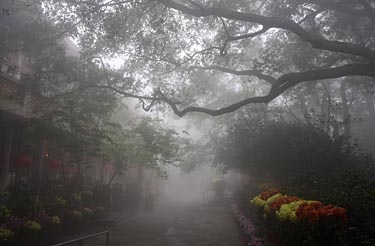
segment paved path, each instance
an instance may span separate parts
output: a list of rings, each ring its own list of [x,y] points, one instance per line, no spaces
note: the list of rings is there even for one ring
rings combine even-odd
[[[202,206],[202,204],[192,204],[170,203],[168,204],[160,205],[151,211],[142,211],[127,219],[119,222],[116,226],[110,228],[111,233],[110,246],[245,246],[236,226],[229,207],[225,206]],[[99,246],[104,245],[104,239],[98,239],[89,241],[83,245],[88,246]]]

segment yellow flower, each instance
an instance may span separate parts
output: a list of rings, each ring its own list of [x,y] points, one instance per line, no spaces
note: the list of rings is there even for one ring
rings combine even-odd
[[[276,194],[272,196],[267,199],[265,204],[264,206],[264,210],[269,213],[270,211],[271,213],[271,206],[273,202],[282,197],[283,197],[283,195],[279,193]]]
[[[59,206],[65,206],[66,204],[66,200],[61,197],[57,196],[55,196],[55,204]]]
[[[13,232],[10,230],[6,228],[2,227],[0,227],[0,241],[5,241],[9,239],[13,236]]]
[[[3,218],[5,219],[9,217],[11,213],[11,210],[6,207],[7,206],[1,205],[0,206],[0,219]]]
[[[275,201],[284,195],[281,194],[279,193],[276,194],[268,198],[266,201],[267,204],[270,205]]]
[[[290,213],[289,219],[293,222],[297,222],[298,218],[295,211],[291,212],[293,213]]]
[[[70,213],[75,217],[77,218],[81,218],[83,215],[80,211],[74,210]]]
[[[52,216],[51,219],[52,219],[52,223],[55,224],[60,224],[61,222],[60,218],[57,216]]]
[[[258,196],[254,197],[251,201],[251,203],[258,207],[263,207],[266,203],[267,202],[259,197],[261,196]]]
[[[289,220],[293,222],[296,222],[297,220],[296,212],[300,205],[309,201],[301,200],[299,201],[292,202],[288,204],[283,204],[277,212],[276,210],[276,217],[280,220]]]
[[[28,227],[30,230],[39,231],[41,229],[41,225],[37,222],[32,220],[29,220],[27,223]]]
[[[73,193],[72,196],[73,200],[79,202],[81,202],[82,198],[79,194],[75,193]]]

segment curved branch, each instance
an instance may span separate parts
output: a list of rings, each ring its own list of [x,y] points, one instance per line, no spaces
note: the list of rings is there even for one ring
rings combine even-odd
[[[240,40],[243,39],[252,38],[260,35],[266,32],[269,28],[270,27],[264,26],[263,27],[261,30],[255,32],[242,35],[236,36],[231,36],[226,28],[225,29],[228,36],[228,37],[225,41],[222,48],[221,47],[220,53],[221,55],[225,55],[226,53],[225,49],[228,43],[234,41]],[[224,26],[225,28],[225,25]]]
[[[208,66],[204,67],[200,66],[193,66],[188,69],[208,70],[217,70],[226,73],[228,73],[240,76],[254,76],[266,81],[267,82],[271,84],[275,84],[276,83],[276,79],[273,77],[269,75],[263,74],[260,72],[256,70],[235,70],[228,68],[223,67],[216,65],[211,65],[213,66]]]
[[[158,1],[166,6],[192,16],[199,17],[216,16],[228,19],[247,22],[257,23],[270,28],[277,28],[287,30],[295,34],[304,40],[310,43],[314,48],[329,51],[349,54],[366,58],[371,61],[375,61],[375,51],[369,48],[362,46],[339,41],[334,41],[328,40],[322,37],[309,32],[304,29],[296,23],[287,19],[276,17],[268,17],[256,14],[242,12],[219,8],[209,8],[201,9],[191,8],[171,0],[160,0]]]
[[[116,88],[112,86],[106,85],[91,85],[86,87],[86,88],[90,88],[105,89],[113,91],[124,97],[136,98],[137,99],[142,100],[159,101],[163,101],[164,98],[162,97],[150,96],[139,95],[124,91]],[[180,103],[171,101],[171,103],[176,104],[176,105]]]
[[[347,76],[366,76],[375,78],[375,70],[368,64],[348,64],[337,67],[313,70],[302,72],[295,72],[282,75],[272,83],[272,86],[268,94],[264,96],[253,97],[247,98],[223,108],[217,109],[210,109],[202,107],[187,107],[181,110],[177,107],[182,102],[176,102],[169,98],[159,89],[156,90],[153,96],[147,96],[139,95],[124,91],[109,85],[97,85],[89,84],[84,87],[80,88],[80,90],[94,88],[110,90],[125,97],[135,98],[140,100],[144,109],[150,110],[153,105],[157,102],[163,102],[168,104],[176,115],[182,117],[188,113],[195,112],[205,113],[212,116],[216,116],[232,112],[249,104],[256,103],[268,103],[279,96],[288,89],[293,87],[298,84],[303,82],[337,78]],[[212,66],[212,70],[215,68],[234,73],[241,74],[244,72]],[[151,104],[147,107],[144,100],[151,101]]]
[[[375,77],[375,70],[368,64],[348,64],[340,66],[331,68],[319,69],[302,72],[298,72],[290,73],[280,76],[277,80],[277,84],[279,88],[286,89],[290,88],[302,82],[329,79],[338,78],[346,76],[362,76]]]
[[[371,66],[367,64],[349,64],[342,66],[331,68],[301,72],[290,73],[280,76],[277,80],[275,85],[271,89],[267,95],[263,96],[247,98],[231,105],[217,110],[200,107],[189,107],[179,110],[176,104],[175,104],[159,91],[159,94],[162,101],[170,105],[175,114],[181,117],[191,112],[198,112],[207,114],[212,116],[216,116],[232,112],[246,105],[254,103],[268,103],[280,95],[286,90],[302,82],[320,80],[329,79],[347,76],[362,76],[375,77],[375,70],[371,68]]]
[[[308,14],[303,18],[300,20],[299,20],[297,24],[300,25],[304,23],[305,21],[310,20],[314,20],[318,14],[319,14],[325,11],[327,9],[322,9],[324,8],[320,9],[319,9]]]

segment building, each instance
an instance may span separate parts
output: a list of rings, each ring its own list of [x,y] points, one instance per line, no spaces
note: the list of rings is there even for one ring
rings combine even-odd
[[[26,42],[21,34],[26,31],[33,32],[33,30],[28,30],[30,17],[22,1],[5,1],[0,3],[1,12],[0,15],[0,30],[2,34],[0,41],[0,192],[4,191],[8,184],[14,182],[17,177],[16,173],[23,172],[28,175],[37,176],[42,175],[43,169],[43,162],[46,154],[45,152],[47,143],[45,137],[41,136],[37,139],[31,140],[27,129],[31,120],[39,117],[43,113],[33,107],[36,99],[27,94],[17,97],[16,96],[21,83],[27,83],[22,77],[33,73],[33,58],[24,54],[21,47]],[[64,38],[61,42],[63,42],[66,48],[66,54],[70,56],[76,56],[80,53],[78,47],[68,38]],[[22,167],[22,165],[30,165],[28,162],[19,157],[30,157],[33,164],[29,167]]]

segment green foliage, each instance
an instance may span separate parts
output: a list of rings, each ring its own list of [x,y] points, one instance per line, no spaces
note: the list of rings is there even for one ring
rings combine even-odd
[[[265,229],[268,240],[276,244],[292,246],[301,246],[299,245],[314,246],[324,245],[331,246],[341,246],[348,245],[347,241],[346,230],[346,226],[342,224],[333,224],[328,221],[328,223],[306,224],[294,224],[286,222],[279,222],[276,218],[272,217],[266,217],[268,218],[263,218],[262,223]]]
[[[0,241],[7,240],[8,245],[20,245],[26,243],[33,245],[50,245],[70,233],[76,233],[82,230],[80,227],[85,227],[87,222],[93,223],[94,220],[104,215],[105,211],[103,202],[98,194],[91,191],[97,191],[92,187],[75,187],[69,184],[74,180],[54,180],[49,182],[43,183],[41,187],[34,185],[30,182],[26,184],[18,183],[10,187],[0,206],[0,227],[5,235],[0,236]],[[6,235],[7,231],[11,231],[11,237]],[[34,183],[40,185],[40,181]],[[75,189],[71,190],[72,186]]]
[[[5,205],[10,208],[13,212],[22,216],[26,216],[30,214],[34,214],[41,209],[41,205],[40,200],[34,190],[30,185],[23,182],[16,183],[16,185],[9,187],[9,191],[6,200]]]
[[[115,174],[120,175],[127,169],[133,167],[141,167],[153,169],[157,171],[160,176],[166,176],[161,166],[175,164],[179,161],[179,149],[177,139],[177,134],[174,130],[161,127],[158,123],[149,118],[143,118],[138,121],[133,122],[127,126],[118,125],[109,131],[109,140],[102,147],[102,152],[106,157],[115,166]]]
[[[249,87],[255,86],[258,96],[269,87],[260,82],[265,77],[238,72],[243,75],[252,75],[240,78],[235,71],[257,71],[276,78],[285,73],[317,70],[345,64],[357,64],[361,62],[352,52],[337,52],[330,41],[341,41],[350,50],[372,51],[374,29],[371,12],[373,8],[369,0],[349,2],[344,4],[336,1],[328,2],[324,1],[310,2],[293,0],[277,1],[268,0],[202,1],[114,1],[107,3],[96,1],[87,2],[43,0],[44,14],[55,23],[62,32],[74,36],[79,42],[86,57],[99,55],[110,57],[123,58],[123,74],[133,78],[132,84],[121,78],[112,81],[115,89],[120,89],[128,96],[133,95],[136,99],[141,94],[149,98],[150,107],[164,107],[149,97],[155,97],[157,91],[162,91],[177,106],[181,107],[193,104],[210,106],[220,100],[220,108],[249,96]],[[263,18],[244,20],[240,16],[244,13],[255,14],[276,22],[271,29],[267,29],[268,23],[262,23]],[[283,85],[291,87],[303,81],[312,81],[307,78]],[[257,35],[250,35],[258,31],[263,27],[268,31]],[[228,72],[216,67],[229,68]],[[237,92],[241,98],[233,96]],[[279,19],[285,24],[280,26]],[[198,14],[201,10],[206,14]],[[141,102],[144,106],[144,97]]]
[[[181,157],[182,161],[178,165],[181,171],[185,173],[189,173],[193,171],[198,169],[204,165],[208,163],[210,163],[210,155],[208,146],[203,144],[198,143],[194,143],[190,140],[186,139],[182,139],[179,143],[180,148],[181,152]]]
[[[373,236],[375,233],[375,225],[372,218],[375,214],[375,182],[373,178],[375,173],[370,164],[369,166],[360,168],[356,167],[349,170],[338,170],[334,173],[331,173],[329,178],[316,176],[310,178],[302,177],[298,180],[294,180],[285,184],[284,188],[293,194],[311,199],[319,199],[326,203],[337,204],[347,209],[350,230],[349,231],[350,241],[351,245],[371,245],[375,242]]]
[[[216,153],[217,160],[222,160],[221,164],[234,169],[247,172],[259,181],[270,181],[288,191],[289,194],[313,200],[319,200],[328,204],[336,204],[347,209],[349,223],[348,238],[342,238],[350,245],[369,245],[373,244],[374,224],[371,218],[375,215],[374,204],[374,196],[373,191],[375,187],[373,177],[374,173],[373,166],[373,161],[369,156],[362,153],[353,145],[348,142],[346,138],[332,138],[323,131],[311,125],[276,123],[260,126],[255,132],[239,127],[231,129],[223,142],[227,148],[225,153],[222,149]],[[271,228],[274,234],[279,233],[282,239],[288,241],[288,245],[295,245],[297,235],[301,236],[298,242],[306,240],[306,245],[330,245],[335,243],[325,241],[330,235],[320,235],[318,242],[309,242],[310,234],[316,234],[319,228],[308,228],[297,226],[292,228],[269,221],[265,228]],[[235,156],[235,159],[219,159],[223,155]],[[327,231],[332,231],[328,227]]]
[[[227,135],[216,150],[216,157],[217,163],[227,166],[229,168],[259,172],[269,175],[282,183],[294,177],[306,177],[313,175],[313,177],[326,177],[337,170],[365,163],[367,160],[363,158],[356,148],[343,138],[339,138],[333,139],[323,131],[313,125],[278,123],[270,123],[264,126],[249,128],[242,128],[241,125],[236,125],[228,131]]]

